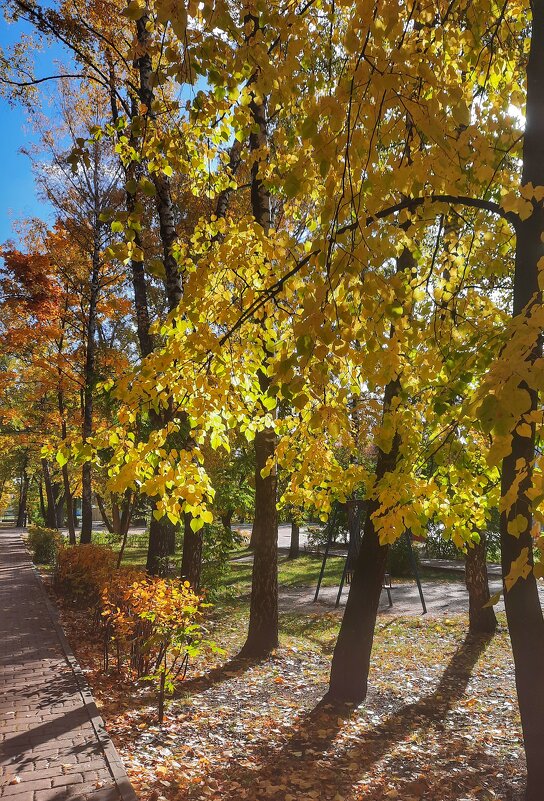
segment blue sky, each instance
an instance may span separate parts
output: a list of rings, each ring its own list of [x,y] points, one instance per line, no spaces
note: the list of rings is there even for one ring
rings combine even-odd
[[[0,96],[0,151],[2,155],[2,175],[3,179],[0,183],[0,244],[11,238],[17,241],[17,236],[13,229],[13,222],[33,216],[48,220],[52,218],[50,207],[37,197],[29,158],[19,152],[21,148],[28,145],[36,139],[25,110],[21,105],[10,105],[4,97]],[[68,60],[67,55],[58,47],[48,47],[42,52],[37,52],[35,56],[35,75],[38,77],[56,73],[56,69],[53,61],[57,59]],[[29,28],[20,24],[8,25],[0,16],[0,48],[7,50],[12,43],[17,40],[21,32],[28,32]]]

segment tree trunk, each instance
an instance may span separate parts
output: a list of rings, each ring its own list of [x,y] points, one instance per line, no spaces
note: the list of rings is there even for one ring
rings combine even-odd
[[[235,139],[229,151],[229,168],[231,175],[235,175],[237,172],[241,162],[242,148],[242,143]],[[234,190],[230,187],[221,191],[218,196],[216,206],[216,214],[217,218],[224,218],[226,215],[231,196]],[[215,238],[219,238],[217,234]]]
[[[385,574],[388,546],[381,545],[374,523],[373,515],[379,507],[379,502],[372,497],[368,502],[362,538],[339,634],[332,661],[328,698],[332,700],[359,703],[366,699],[370,661],[377,612]],[[376,467],[376,483],[395,468],[397,462],[400,442],[396,432],[391,449],[387,454],[379,448]],[[383,404],[384,414],[390,413],[392,402],[400,393],[400,381],[396,379],[387,384]]]
[[[120,532],[122,536],[121,546],[118,555],[116,566],[118,569],[121,564],[127,542],[135,496],[131,490],[127,489],[124,494],[120,523]]]
[[[544,732],[544,623],[535,576],[532,570],[526,578],[519,578],[505,596],[505,605],[514,658],[516,683],[527,763],[526,801],[541,801],[544,784],[544,763],[543,754]],[[530,493],[532,482],[532,467],[535,454],[535,427],[532,423],[530,436],[523,436],[517,427],[512,433],[512,452],[503,460],[501,489],[503,498],[519,480],[513,506],[502,512],[500,524],[502,572],[504,578],[509,574],[513,563],[526,553],[529,565],[533,564],[532,511]],[[544,186],[544,33],[544,0],[535,0],[532,4],[532,33],[527,72],[526,123],[523,150],[522,186],[532,182],[534,186]],[[544,211],[542,202],[534,202],[534,213],[527,219],[518,222],[514,282],[513,317],[526,314],[526,307],[535,299],[541,305],[542,299],[538,291],[538,261],[544,257]],[[517,536],[508,533],[508,522],[520,515],[527,519],[527,528]],[[526,370],[541,354],[540,342],[535,341],[535,346],[526,358],[527,363],[519,372]],[[519,387],[530,395],[530,413],[537,408],[538,394],[521,381]]]
[[[367,506],[362,538],[339,634],[333,655],[328,696],[332,700],[359,703],[366,698],[370,661],[376,618],[386,567],[388,545],[381,545],[375,528],[373,515],[380,506],[376,498],[369,498]],[[390,451],[386,453],[378,447],[375,477],[376,485],[388,473],[394,471],[397,465],[400,445],[399,434],[395,432]],[[400,379],[395,378],[386,385],[383,400],[383,416],[389,415],[394,408],[401,389]],[[414,257],[406,246],[397,261],[397,272],[410,272],[414,265]],[[391,339],[394,335],[394,327],[391,326]]]
[[[70,485],[68,465],[64,464],[61,469],[63,484],[66,507],[66,520],[69,536],[69,543],[74,546],[76,542],[74,512],[74,503]],[[59,415],[61,420],[61,435],[63,443],[67,438],[67,427],[62,382],[63,378],[61,369],[59,363],[58,372],[58,380],[57,399]],[[64,332],[58,342],[59,360],[62,352],[64,340]]]
[[[254,550],[257,544],[259,536],[258,528],[256,519],[254,519],[250,537],[249,546],[250,549]]]
[[[103,497],[99,493],[95,493],[95,495],[100,513],[103,521],[109,533],[114,533],[115,530],[114,525],[108,514]]]
[[[234,513],[234,509],[230,509],[221,516],[221,522],[226,532],[231,533],[232,531],[232,518]]]
[[[263,658],[278,646],[278,593],[277,570],[277,518],[276,501],[277,479],[275,466],[265,478],[260,475],[270,458],[275,458],[276,436],[274,430],[266,429],[255,434],[255,456],[256,460],[255,475],[256,490],[255,495],[255,524],[259,529],[260,534],[257,538],[254,553],[249,629],[247,638],[241,653],[244,657]]]
[[[152,516],[150,526],[149,540],[146,565],[146,569],[149,574],[163,576],[167,574],[168,570],[168,544],[167,529],[163,519],[159,520]]]
[[[64,492],[66,507],[66,520],[69,536],[69,542],[72,546],[76,544],[74,509],[73,497],[71,491],[68,469],[66,464],[61,467],[63,482]]]
[[[56,508],[55,498],[51,480],[48,462],[46,458],[42,458],[41,461],[44,486],[45,486],[47,504],[44,516],[46,527],[54,529],[57,529]]]
[[[182,554],[181,573],[182,579],[188,581],[195,592],[199,592],[201,579],[203,540],[203,528],[196,532],[190,528],[191,515],[184,515],[184,538]]]
[[[170,556],[174,556],[176,552],[176,526],[168,521],[166,534],[167,542],[167,551]]]
[[[255,511],[252,538],[254,542],[254,555],[249,628],[247,638],[241,652],[244,657],[263,658],[278,646],[278,595],[277,562],[278,526],[276,505],[277,497],[277,472],[275,463],[266,478],[260,474],[269,461],[275,459],[276,435],[273,428],[266,428],[256,433],[254,442],[255,456]],[[266,98],[251,98],[250,107],[253,124],[249,143],[251,152],[257,154],[251,166],[251,203],[254,221],[268,234],[271,227],[270,193],[260,178],[262,152],[266,150],[267,134]],[[271,381],[264,371],[259,371],[260,392],[266,395]],[[259,28],[259,22],[256,16],[248,14],[245,21],[253,23],[253,37]]]
[[[473,633],[492,633],[496,630],[497,622],[493,606],[485,607],[490,598],[488,580],[486,554],[486,541],[485,534],[481,531],[479,543],[474,543],[472,547],[468,547],[465,559],[465,581],[469,596],[469,630]]]
[[[99,210],[95,208],[94,235],[87,329],[86,353],[84,379],[84,391],[82,439],[85,443],[92,434],[93,424],[93,400],[95,380],[97,308],[100,284],[100,233]],[[90,543],[92,534],[92,467],[89,459],[82,465],[82,488],[81,492],[82,504],[80,543]]]
[[[291,533],[289,555],[289,559],[299,558],[300,552],[300,527],[298,523],[292,520],[291,525]]]
[[[57,528],[61,529],[64,524],[64,518],[63,511],[65,500],[64,492],[61,493],[59,489],[59,493],[56,502],[55,507],[55,511],[57,524]],[[56,483],[55,488],[60,487]]]
[[[27,471],[28,459],[28,455],[25,455],[24,462],[21,474],[21,483],[20,488],[18,509],[17,522],[16,524],[19,529],[25,526],[26,519],[27,503],[29,483],[29,477]]]
[[[39,484],[39,494],[40,508],[41,516],[44,521],[44,525],[46,525],[47,515],[46,507],[44,497],[43,487],[44,485],[43,478],[41,478]],[[43,474],[43,469],[42,472]]]
[[[178,306],[182,297],[183,287],[178,265],[173,255],[173,247],[177,239],[177,234],[175,226],[174,208],[171,195],[170,182],[167,176],[162,173],[154,172],[152,178],[156,192],[156,204],[159,221],[159,227],[163,253],[163,262],[165,270],[165,284],[169,308],[171,312]]]
[[[118,534],[121,533],[121,514],[119,504],[117,499],[118,497],[115,493],[111,493],[112,522],[112,526],[113,532]]]

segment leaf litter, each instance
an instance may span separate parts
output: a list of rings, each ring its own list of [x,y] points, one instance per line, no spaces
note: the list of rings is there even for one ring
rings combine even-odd
[[[510,645],[503,621],[494,638],[467,637],[467,615],[445,618],[389,617],[377,626],[367,701],[357,708],[323,704],[339,618],[334,614],[283,614],[281,648],[261,664],[236,659],[247,623],[247,610],[228,608],[214,613],[214,637],[228,655],[195,661],[169,705],[161,728],[156,724],[156,699],[150,686],[133,680],[124,672],[102,673],[102,642],[87,614],[64,607],[62,616],[66,632],[91,686],[108,729],[141,801],[244,801],[384,801],[391,799],[408,801],[522,801],[525,767]]]

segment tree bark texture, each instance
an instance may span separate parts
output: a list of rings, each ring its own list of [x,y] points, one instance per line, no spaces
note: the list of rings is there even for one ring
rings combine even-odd
[[[298,557],[300,554],[300,527],[298,523],[293,520],[291,523],[291,535],[290,540],[289,559],[299,558]]]
[[[380,505],[376,499],[370,498],[367,504],[363,533],[340,630],[333,654],[328,695],[331,700],[359,703],[366,699],[370,662],[377,612],[386,569],[388,546],[380,544],[373,517]],[[394,471],[397,465],[400,447],[400,438],[396,431],[389,453],[378,448],[375,478],[376,484],[388,473]],[[383,415],[390,414],[401,391],[400,378],[395,378],[386,385],[383,398]],[[397,272],[410,272],[414,265],[414,257],[406,246],[397,261]],[[395,327],[391,326],[391,338]]]
[[[526,801],[541,801],[544,784],[544,682],[544,623],[535,576],[532,572],[525,579],[520,578],[505,595],[505,606],[514,659],[516,684],[524,739],[527,767]],[[519,477],[519,465],[526,471],[518,488],[515,505],[501,514],[500,529],[503,578],[509,574],[513,562],[527,549],[529,565],[533,562],[532,519],[531,501],[528,495],[532,482],[532,468],[535,452],[535,430],[531,425],[531,434],[523,437],[516,428],[512,435],[512,452],[503,460],[501,489],[503,497]],[[522,186],[532,181],[534,186],[544,186],[544,0],[532,2],[532,34],[527,70],[526,123],[523,150]],[[538,262],[544,255],[544,211],[542,202],[535,202],[533,214],[527,219],[517,223],[517,232],[514,283],[513,316],[522,315],[532,300],[542,301],[538,294]],[[516,538],[508,532],[508,522],[519,514],[527,519],[527,528]],[[520,387],[530,392],[531,411],[537,408],[537,394],[521,382]],[[541,355],[540,341],[526,359],[531,364]]]
[[[471,633],[492,633],[496,630],[497,622],[493,606],[486,606],[490,598],[487,569],[485,533],[481,532],[480,537],[480,542],[468,547],[465,559],[465,581],[469,596],[469,629]]]
[[[275,433],[271,428],[257,432],[255,439],[255,456],[256,460],[255,479],[256,486],[255,497],[255,520],[259,525],[259,535],[256,540],[253,565],[249,631],[242,653],[244,657],[259,658],[267,656],[278,644],[278,593],[277,570],[277,518],[276,501],[277,479],[275,466],[266,478],[261,477],[261,471],[267,464],[269,458],[274,458],[276,445]]]
[[[55,497],[49,469],[49,464],[46,458],[42,458],[41,460],[43,479],[45,490],[46,503],[44,519],[46,527],[54,529],[57,529],[56,508]]]
[[[276,505],[277,497],[277,473],[275,464],[265,478],[260,474],[270,460],[275,460],[276,436],[274,428],[266,428],[257,432],[254,440],[255,458],[255,475],[254,556],[248,636],[242,650],[243,657],[264,658],[278,645],[278,594],[277,561],[278,526]],[[271,226],[270,195],[260,176],[261,159],[255,156],[251,168],[251,198],[252,210],[255,221],[268,233]],[[250,103],[253,125],[250,137],[250,152],[255,153],[265,149],[267,142],[267,122],[265,98],[259,102],[253,97]],[[270,380],[263,369],[259,374],[260,391],[264,394],[269,389]],[[248,16],[253,23],[255,31],[259,28],[257,18]],[[266,353],[263,358],[266,364]]]
[[[24,527],[26,519],[27,503],[29,483],[29,478],[27,470],[28,462],[28,455],[25,453],[20,479],[20,488],[18,508],[17,521],[16,525],[20,528]]]
[[[147,554],[146,569],[149,574],[163,576],[167,574],[168,558],[169,554],[168,547],[167,529],[163,520],[157,520],[152,516],[150,527],[148,550]]]
[[[100,233],[99,208],[95,208],[94,233],[87,329],[83,400],[83,418],[82,439],[84,443],[91,437],[93,428],[93,400],[95,384],[97,312],[100,284],[100,269],[101,265],[100,248]],[[92,530],[92,466],[89,459],[82,465],[82,510],[80,540],[82,544],[91,542]],[[98,203],[98,192],[95,188],[96,196],[96,203]]]
[[[203,528],[194,533],[190,526],[191,516],[187,514],[184,517],[184,541],[182,553],[181,574],[182,579],[188,581],[195,592],[198,592],[200,588],[203,544]]]

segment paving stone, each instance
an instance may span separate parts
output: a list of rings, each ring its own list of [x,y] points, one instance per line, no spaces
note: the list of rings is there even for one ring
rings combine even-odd
[[[92,723],[91,717],[97,714],[94,706],[89,707],[93,697],[81,694],[75,674],[63,649],[62,641],[44,594],[18,532],[13,529],[0,529],[0,798],[16,801],[87,801],[137,801],[131,789],[122,797],[103,750],[95,727],[104,726],[98,718]],[[115,777],[127,779],[120,763],[114,762]],[[22,781],[11,784],[16,775]]]

